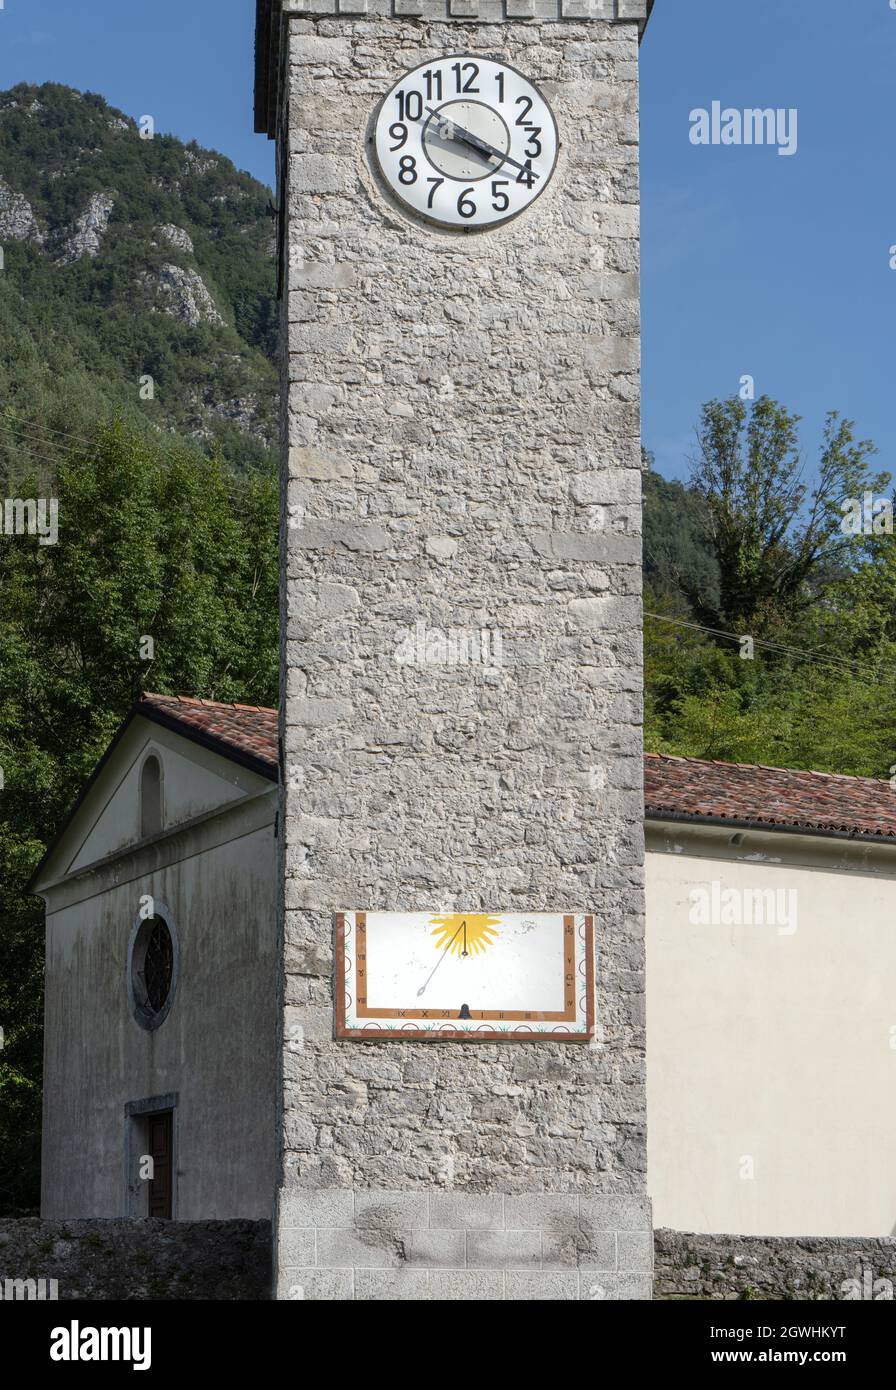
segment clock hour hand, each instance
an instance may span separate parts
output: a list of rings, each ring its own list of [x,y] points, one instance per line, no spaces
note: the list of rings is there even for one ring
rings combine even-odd
[[[443,118],[433,107],[425,107],[426,111],[435,118],[439,132],[447,138],[455,138],[481,152],[497,158],[502,162],[529,174],[534,178],[541,177],[536,172],[465,129],[449,118]]]

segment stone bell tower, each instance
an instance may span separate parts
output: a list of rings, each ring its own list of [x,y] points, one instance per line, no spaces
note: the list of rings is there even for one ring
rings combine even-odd
[[[646,1187],[642,733],[638,49],[652,0],[258,0],[256,124],[278,144],[282,318],[282,1176],[275,1216],[278,1297],[314,1299],[650,1298],[651,1226]],[[340,1036],[343,915],[454,913],[528,914],[588,914],[591,1041],[509,1037]],[[442,110],[447,91],[413,84],[447,57],[459,68],[453,106]],[[555,160],[539,166],[549,115],[556,128]],[[405,200],[418,176],[432,188],[433,204]],[[526,92],[534,90],[548,118],[526,123]],[[489,72],[488,93],[471,78]]]

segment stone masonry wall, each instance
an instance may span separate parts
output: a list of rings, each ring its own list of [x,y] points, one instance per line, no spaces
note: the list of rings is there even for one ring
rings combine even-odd
[[[282,1292],[294,1299],[371,1297],[401,1300],[580,1298],[595,1301],[642,1293],[645,1270],[645,1206],[640,1198],[524,1197],[457,1194],[319,1192],[291,1190],[290,1209],[284,1255],[305,1266],[303,1281],[294,1278]],[[38,1280],[56,1280],[58,1300],[265,1300],[271,1297],[271,1228],[269,1222],[51,1221],[0,1219],[0,1300],[52,1295]],[[687,1234],[660,1229],[654,1233],[656,1299],[743,1300],[892,1299],[896,1283],[896,1238],[768,1238]],[[296,1248],[300,1228],[310,1233],[303,1250]],[[6,1280],[31,1281],[35,1288],[8,1286]],[[328,1261],[308,1272],[308,1259]],[[624,1272],[621,1267],[635,1264],[641,1272]]]
[[[271,1298],[271,1226],[269,1221],[229,1220],[225,1221],[105,1220],[45,1221],[35,1218],[0,1220],[0,1300],[23,1298],[40,1293],[49,1298],[49,1287],[8,1286],[6,1281],[56,1280],[58,1300],[255,1300]]]
[[[668,1230],[655,1231],[655,1299],[751,1300],[813,1300],[892,1301],[896,1287],[896,1238],[795,1238],[684,1234]]]
[[[644,1252],[583,1216],[577,1203],[610,1194],[643,1198],[645,1185],[644,962],[641,694],[637,23],[449,23],[292,18],[284,77],[288,152],[283,570],[284,808],[284,1185],[279,1223],[281,1290],[301,1285],[309,1296],[341,1296],[307,1200],[340,1211],[325,1227],[352,1233],[368,1195],[419,1194],[424,1202],[463,1201],[456,1225],[398,1202],[389,1230],[410,1242],[416,1269],[440,1270],[447,1255],[432,1246],[432,1230],[468,1231],[452,1245],[457,1297],[477,1295],[476,1203],[485,1195],[503,1204],[490,1268],[518,1271],[505,1202],[550,1193],[568,1197],[571,1250],[588,1264],[594,1233],[613,1237],[611,1272],[635,1276],[619,1295],[649,1289]],[[593,911],[596,921],[598,1039],[592,1046],[333,1041],[333,914],[352,909]],[[528,73],[554,105],[562,144],[556,177],[527,213],[496,231],[467,235],[418,225],[389,201],[367,156],[375,106],[401,71],[443,51],[498,56]],[[430,629],[499,630],[504,643],[501,666],[399,664],[399,642],[421,620]],[[354,1270],[406,1262],[369,1253],[373,1239],[361,1224]],[[545,1211],[537,1242],[521,1241],[541,1269],[555,1231]],[[372,1297],[395,1276],[357,1276],[354,1296]],[[638,1208],[642,1235],[650,1221],[645,1201]]]

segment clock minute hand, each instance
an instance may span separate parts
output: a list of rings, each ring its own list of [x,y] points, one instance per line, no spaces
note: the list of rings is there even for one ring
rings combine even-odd
[[[426,111],[436,118],[439,123],[440,133],[445,125],[450,125],[455,135],[461,142],[466,143],[475,149],[495,157],[517,169],[531,174],[535,178],[540,178],[539,174],[462,127],[449,118],[443,118],[433,107],[425,107]]]

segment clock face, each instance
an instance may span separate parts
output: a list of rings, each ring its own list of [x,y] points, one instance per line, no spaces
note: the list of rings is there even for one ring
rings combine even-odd
[[[454,55],[427,62],[405,74],[385,97],[376,120],[374,142],[380,169],[393,194],[406,206],[433,223],[460,228],[482,228],[505,222],[527,208],[542,192],[553,174],[558,150],[557,127],[551,110],[540,91],[520,73],[503,63],[464,55]]]
[[[593,1033],[594,970],[592,916],[568,913],[434,913],[346,912],[337,916],[337,1036],[359,1039],[496,1040],[588,1041]]]

